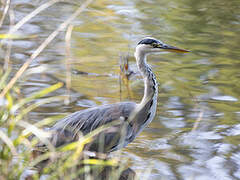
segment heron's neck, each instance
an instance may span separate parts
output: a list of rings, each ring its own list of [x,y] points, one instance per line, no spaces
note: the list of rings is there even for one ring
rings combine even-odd
[[[140,104],[140,105],[144,105],[143,106],[148,103],[148,102],[153,100],[154,102],[152,103],[156,105],[157,101],[158,85],[154,74],[149,66],[146,61],[147,54],[146,56],[146,54],[142,52],[137,50],[135,53],[135,56],[137,64],[138,67],[144,80],[144,87],[145,87],[144,91],[144,95]]]
[[[136,48],[135,56],[138,67],[144,80],[144,85],[145,89],[144,91],[144,95],[141,101],[136,107],[135,111],[131,115],[130,119],[135,136],[141,132],[146,125],[150,123],[153,119],[155,115],[156,111],[157,103],[158,85],[154,74],[149,66],[146,61],[146,54],[142,52],[139,48]]]

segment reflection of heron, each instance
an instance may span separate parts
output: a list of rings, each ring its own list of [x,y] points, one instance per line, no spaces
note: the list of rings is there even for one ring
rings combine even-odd
[[[158,85],[154,74],[146,61],[146,56],[151,53],[167,51],[181,52],[184,53],[189,51],[170,46],[165,44],[160,41],[153,38],[145,38],[138,43],[135,53],[136,62],[140,72],[144,80],[144,87],[145,85],[144,95],[139,105],[134,102],[122,102],[114,104],[104,105],[87,109],[73,113],[59,121],[51,128],[52,134],[51,140],[54,145],[58,146],[77,140],[77,134],[81,131],[84,135],[105,124],[117,121],[120,123],[111,126],[98,135],[94,141],[88,146],[89,150],[95,151],[108,152],[114,151],[123,147],[134,140],[136,136],[140,133],[145,126],[151,122],[155,115],[157,103]]]

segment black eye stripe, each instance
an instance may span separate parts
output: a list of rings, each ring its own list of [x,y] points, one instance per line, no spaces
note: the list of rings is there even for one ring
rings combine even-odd
[[[138,45],[142,44],[146,45],[150,45],[155,48],[159,48],[165,45],[161,42],[161,41],[150,38],[148,38],[141,40],[138,44]]]
[[[138,43],[138,45],[143,44],[153,44],[153,43],[157,44],[160,42],[154,39],[144,39],[142,40]]]

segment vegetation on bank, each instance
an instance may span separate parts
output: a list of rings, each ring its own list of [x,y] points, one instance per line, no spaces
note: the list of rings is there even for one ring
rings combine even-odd
[[[109,158],[108,156],[98,155],[84,151],[84,145],[90,142],[95,134],[96,135],[108,127],[102,127],[85,136],[80,138],[78,142],[74,142],[59,148],[54,148],[48,140],[47,141],[48,134],[42,130],[42,126],[45,126],[51,124],[57,120],[54,117],[45,119],[34,124],[31,124],[24,120],[24,116],[26,115],[37,107],[46,103],[50,103],[54,101],[60,101],[64,100],[64,96],[57,96],[43,97],[48,94],[62,87],[64,83],[57,83],[40,91],[28,96],[24,98],[18,98],[19,87],[15,86],[7,93],[6,98],[1,104],[0,139],[0,179],[19,179],[31,174],[31,178],[38,179],[45,174],[48,178],[46,179],[63,179],[63,177],[67,177],[69,179],[76,179],[86,177],[93,178],[95,177],[114,178],[118,179],[121,174],[123,166],[119,165],[118,159]],[[44,142],[48,145],[46,147],[42,152],[34,147],[39,141]],[[6,75],[5,73],[2,77],[0,87],[4,87],[4,79]],[[31,139],[27,138],[33,133],[36,137]]]
[[[88,0],[80,4],[74,13],[46,38],[43,42],[31,55],[19,69],[17,72],[12,71],[10,59],[11,51],[11,42],[13,39],[32,38],[15,35],[18,29],[38,14],[47,8],[61,1],[59,0],[50,0],[27,15],[14,25],[11,12],[10,1],[6,0],[2,4],[3,13],[0,20],[0,28],[9,14],[9,32],[0,35],[1,42],[0,47],[4,52],[5,57],[2,57],[0,72],[0,180],[11,179],[38,179],[44,176],[47,179],[119,179],[128,177],[130,170],[123,171],[126,167],[123,161],[120,163],[118,158],[111,158],[106,155],[87,152],[84,149],[84,145],[90,142],[95,135],[108,127],[102,127],[91,133],[80,138],[79,141],[57,148],[54,147],[48,140],[48,133],[43,130],[44,126],[52,125],[60,116],[55,116],[40,120],[34,124],[30,123],[26,117],[34,110],[38,107],[48,103],[57,102],[66,100],[67,96],[54,96],[53,92],[64,86],[64,82],[59,82],[51,86],[29,95],[25,97],[22,94],[22,87],[18,84],[18,80],[27,81],[27,79],[24,75],[29,66],[54,39],[61,31],[66,30],[66,48],[70,48],[71,32],[73,28],[71,23],[86,7],[92,3],[92,0]],[[36,146],[40,142],[47,145],[44,149],[39,150]],[[69,88],[68,80],[65,87]],[[28,138],[33,135],[35,138]]]

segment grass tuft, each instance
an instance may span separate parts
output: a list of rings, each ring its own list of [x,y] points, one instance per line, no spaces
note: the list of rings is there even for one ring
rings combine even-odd
[[[63,102],[70,97],[62,96],[53,96],[54,92],[60,88],[62,88],[64,84],[60,82],[25,97],[20,96],[21,90],[17,82],[24,74],[29,66],[40,54],[57,35],[65,29],[67,29],[66,40],[66,53],[70,58],[70,45],[71,33],[74,27],[70,24],[80,13],[84,11],[89,4],[94,0],[87,0],[81,4],[72,15],[47,37],[37,49],[30,56],[14,75],[12,70],[10,61],[11,49],[11,45],[10,41],[16,39],[31,38],[33,37],[26,37],[21,35],[17,35],[17,30],[34,17],[47,8],[62,0],[50,0],[36,9],[14,25],[14,23],[9,24],[9,31],[0,35],[1,42],[0,47],[8,44],[8,48],[3,69],[0,73],[0,180],[31,179],[38,179],[42,178],[49,179],[74,179],[117,179],[121,178],[121,172],[125,167],[124,163],[120,163],[120,159],[111,158],[106,155],[86,152],[83,147],[91,142],[96,136],[110,127],[119,123],[119,122],[110,123],[99,128],[84,136],[80,136],[79,140],[55,149],[49,138],[51,134],[43,130],[45,126],[48,126],[60,118],[59,116],[47,118],[34,124],[32,124],[26,120],[29,113],[41,106],[48,103],[57,102]],[[10,5],[10,0],[6,0],[4,11],[4,15],[0,20],[0,27],[4,22],[7,15],[11,16],[12,7]],[[66,61],[67,69],[67,89],[70,88],[71,77],[70,70],[71,68]],[[44,144],[45,146],[39,148],[39,144]]]

